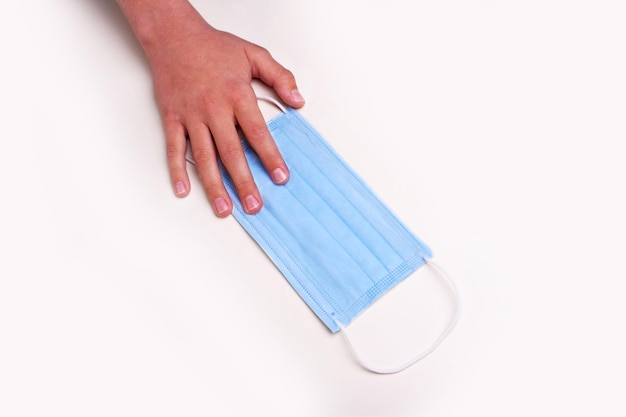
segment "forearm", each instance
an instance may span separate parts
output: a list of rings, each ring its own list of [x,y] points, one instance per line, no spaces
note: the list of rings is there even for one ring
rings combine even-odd
[[[192,5],[186,0],[115,0],[128,21],[139,42],[150,59],[158,49],[167,43],[179,41],[193,33],[195,28],[205,29],[208,25]]]

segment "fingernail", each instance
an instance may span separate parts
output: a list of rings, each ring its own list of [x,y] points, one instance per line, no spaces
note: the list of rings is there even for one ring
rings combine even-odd
[[[254,211],[256,209],[260,206],[260,204],[256,197],[252,195],[250,195],[246,197],[244,201],[246,208],[247,211],[250,212]]]
[[[300,93],[297,89],[295,89],[291,91],[291,96],[294,101],[302,103],[303,101],[304,103],[304,99]]]
[[[271,173],[271,177],[275,184],[284,184],[287,180],[287,175],[284,169],[281,168],[277,168]]]
[[[215,208],[218,214],[222,214],[226,212],[229,208],[229,206],[227,202],[224,198],[220,197],[219,197],[215,199]]]
[[[175,191],[177,195],[178,196],[179,196],[183,195],[186,191],[187,190],[186,185],[182,182],[178,181],[180,182],[176,182],[175,187]]]

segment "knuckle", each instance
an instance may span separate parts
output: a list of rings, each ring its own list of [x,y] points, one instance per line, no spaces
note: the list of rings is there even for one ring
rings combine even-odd
[[[257,44],[253,44],[252,47],[252,52],[259,55],[268,58],[272,57],[271,56],[271,54],[268,49],[262,46]]]
[[[249,126],[246,130],[246,134],[248,141],[253,142],[258,145],[270,141],[271,137],[265,125],[257,123],[253,123],[253,124]]]
[[[219,101],[219,100],[212,94],[205,93],[201,95],[202,105],[203,106],[205,111],[210,114],[211,113],[220,106]]]
[[[252,97],[251,93],[248,88],[248,85],[244,83],[233,83],[229,90],[231,99],[234,106],[238,108],[243,106],[246,102],[250,101]]]
[[[213,199],[221,196],[225,194],[225,191],[221,179],[217,178],[212,178],[205,181],[203,185],[205,191],[209,198]]]
[[[283,82],[285,83],[289,83],[294,82],[295,78],[292,72],[286,68],[282,67],[279,71],[278,75],[278,79]]]
[[[256,188],[256,185],[254,181],[251,177],[246,176],[242,178],[238,178],[234,180],[235,187],[237,190],[238,194],[243,195],[247,195],[253,193]]]
[[[161,112],[162,118],[165,123],[175,123],[180,121],[180,119],[177,112],[173,110],[170,106],[166,106],[162,108]]]
[[[238,158],[243,157],[243,153],[240,146],[235,143],[226,142],[219,145],[219,153],[222,160],[227,164],[238,159]]]
[[[181,118],[178,112],[170,109],[166,109],[168,110],[163,110],[161,114],[161,119],[167,135],[168,132],[172,132],[177,130],[179,125],[181,125]],[[170,140],[170,137],[166,138]]]
[[[201,165],[211,163],[213,163],[215,158],[212,152],[206,149],[201,148],[193,151],[193,156],[196,163]]]
[[[175,146],[171,144],[167,144],[169,145],[166,145],[166,152],[167,158],[174,158],[178,156],[179,155],[178,148]]]

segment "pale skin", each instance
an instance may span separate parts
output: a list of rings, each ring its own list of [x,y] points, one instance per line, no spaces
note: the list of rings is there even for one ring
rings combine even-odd
[[[165,132],[168,167],[173,190],[178,197],[186,197],[190,191],[190,183],[185,158],[187,136],[190,142],[198,174],[206,194],[216,215],[224,218],[231,213],[233,205],[222,181],[217,162],[219,157],[232,179],[245,211],[251,215],[262,209],[263,201],[246,161],[236,128],[238,124],[275,184],[282,185],[289,180],[289,171],[267,128],[252,87],[252,79],[259,79],[272,88],[287,105],[296,108],[302,107],[304,102],[291,72],[275,61],[267,50],[229,33],[218,30],[209,25],[187,0],[116,0],[129,22],[150,63],[156,96]]]

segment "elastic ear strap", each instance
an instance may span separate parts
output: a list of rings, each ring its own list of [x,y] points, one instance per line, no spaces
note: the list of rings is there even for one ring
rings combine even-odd
[[[456,311],[454,316],[446,328],[430,347],[421,353],[417,355],[404,364],[397,367],[385,369],[373,366],[364,361],[356,349],[346,328],[341,323],[337,323],[357,362],[364,368],[372,372],[380,374],[391,374],[399,372],[406,369],[432,353],[443,341],[453,329],[459,319],[461,310],[461,303],[458,289],[453,279],[439,266],[431,260],[426,260],[426,264],[449,281],[454,291],[456,306]]]
[[[269,96],[257,96],[257,99],[269,102],[273,104],[277,107],[284,113],[287,111],[284,106],[283,106],[275,99]]]

